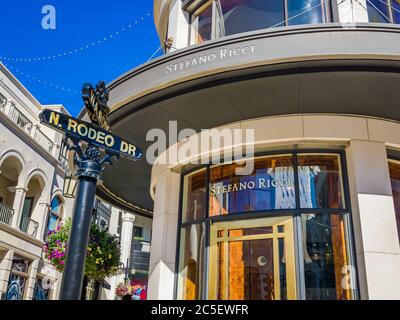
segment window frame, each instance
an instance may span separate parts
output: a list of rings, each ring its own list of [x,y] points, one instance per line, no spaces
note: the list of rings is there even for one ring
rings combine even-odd
[[[190,10],[184,7],[184,10],[188,11],[190,15],[189,32],[189,45],[202,44],[196,42],[196,24],[198,24],[198,19],[197,19],[201,12],[202,12],[211,5],[212,7],[212,13],[211,36],[211,40],[219,39],[221,38],[217,38],[216,29],[217,16],[216,9],[216,0],[203,0],[197,2],[196,6],[192,6]],[[338,13],[333,8],[337,8],[337,0],[333,0],[327,1],[321,0],[321,9],[323,5],[323,12],[325,12],[325,17],[324,17],[326,21],[321,23],[339,22],[339,18]],[[289,25],[287,20],[289,15],[288,10],[288,0],[282,0],[284,10],[283,15],[284,19],[283,24],[276,27],[288,27]],[[253,31],[264,30],[262,29],[258,29]],[[269,29],[268,27],[263,29]],[[204,41],[203,43],[208,41]]]
[[[390,181],[391,179],[389,168],[389,163],[391,162],[397,164],[400,168],[400,156],[397,155],[392,153],[389,149],[387,152],[388,156],[387,157],[388,170],[389,176]],[[397,219],[396,209],[393,196],[392,194],[393,202],[393,207],[395,214],[396,227],[397,229],[398,235],[399,243],[400,245],[400,228],[397,228],[397,224],[398,224]],[[392,193],[393,195],[393,190],[391,185],[390,185]]]
[[[205,280],[200,289],[200,299],[207,299],[208,287],[207,276],[209,272],[209,260],[210,226],[213,222],[263,218],[279,216],[292,216],[294,227],[294,239],[299,239],[301,232],[301,216],[305,214],[332,214],[345,215],[349,222],[349,225],[346,231],[348,235],[348,243],[346,244],[349,249],[349,257],[351,264],[356,270],[356,274],[353,279],[355,286],[353,300],[359,300],[359,279],[356,255],[355,243],[349,185],[345,150],[341,149],[284,149],[267,152],[263,152],[255,153],[252,158],[256,158],[268,156],[277,156],[291,154],[293,158],[294,178],[296,205],[296,209],[279,209],[234,213],[225,215],[213,216],[209,216],[210,168],[215,165],[210,164],[200,165],[189,169],[181,173],[179,201],[179,208],[177,230],[175,264],[174,295],[174,299],[178,299],[179,268],[181,245],[181,232],[183,228],[198,224],[203,224],[205,234],[204,263],[201,278]],[[326,154],[338,155],[339,160],[339,169],[341,169],[341,176],[344,206],[343,209],[319,208],[301,208],[299,196],[298,165],[298,154]],[[203,169],[206,169],[206,218],[197,220],[182,222],[183,215],[184,185],[185,177]],[[305,280],[302,251],[302,243],[295,243],[296,266],[296,272],[298,295],[298,300],[305,300]],[[220,166],[224,164],[223,158],[221,160]]]
[[[49,231],[49,224],[51,216],[52,215],[53,215],[58,218],[57,219],[56,228],[59,226],[62,220],[63,216],[64,206],[64,202],[61,196],[56,194],[52,198],[48,212],[46,224],[45,233],[42,237],[46,238]],[[59,212],[56,212],[52,211],[52,204],[55,199],[58,199],[59,203]]]

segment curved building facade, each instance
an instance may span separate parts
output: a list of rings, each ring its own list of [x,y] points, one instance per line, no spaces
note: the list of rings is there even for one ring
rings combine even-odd
[[[161,132],[166,132],[167,144],[159,149],[154,163],[121,161],[105,173],[101,192],[104,198],[153,218],[148,299],[342,299],[400,299],[400,255],[399,238],[400,216],[400,114],[396,108],[400,97],[400,3],[396,1],[365,0],[357,1],[284,0],[280,1],[242,0],[156,0],[154,4],[155,23],[166,54],[125,74],[110,84],[110,121],[114,132],[141,146],[150,155]],[[240,155],[241,162],[229,161],[227,155]]]

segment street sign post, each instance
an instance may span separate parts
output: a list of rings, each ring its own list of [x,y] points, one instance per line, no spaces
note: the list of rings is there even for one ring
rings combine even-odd
[[[78,178],[77,195],[75,202],[71,229],[68,244],[66,260],[61,289],[61,300],[79,300],[81,296],[87,247],[89,239],[90,225],[93,212],[97,181],[107,165],[111,165],[113,160],[122,157],[133,160],[140,160],[143,152],[135,145],[109,132],[110,128],[107,117],[109,110],[107,105],[108,94],[103,81],[94,88],[89,84],[84,84],[82,91],[82,97],[91,120],[94,124],[88,123],[49,109],[43,110],[40,116],[41,123],[65,134],[64,142],[69,150],[74,152],[74,164],[77,170],[75,174]]]

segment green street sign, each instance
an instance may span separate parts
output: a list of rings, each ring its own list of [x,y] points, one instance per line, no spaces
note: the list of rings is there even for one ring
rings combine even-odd
[[[116,135],[112,134],[108,131],[104,130],[99,127],[55,111],[48,109],[46,109],[41,112],[39,116],[41,123],[53,128],[60,132],[65,133],[71,137],[98,147],[103,150],[113,153],[132,160],[138,160],[142,157],[143,153],[139,148]]]

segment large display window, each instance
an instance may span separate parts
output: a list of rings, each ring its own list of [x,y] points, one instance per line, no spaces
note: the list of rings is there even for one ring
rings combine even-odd
[[[199,43],[209,40],[246,32],[271,28],[297,25],[326,23],[335,22],[340,22],[338,17],[334,19],[332,12],[336,12],[341,10],[340,6],[344,6],[343,1],[307,0],[277,0],[273,1],[259,0],[204,0],[200,6],[192,13],[192,44]],[[367,0],[363,7],[368,17],[369,22],[374,23],[400,23],[400,0]]]
[[[179,256],[177,269],[177,299],[254,299],[258,300],[295,299],[333,299],[348,300],[357,298],[356,282],[356,270],[352,251],[351,223],[345,181],[343,153],[322,152],[294,152],[254,157],[254,170],[249,175],[237,175],[239,165],[234,163],[206,166],[183,175],[181,216],[179,228]]]

